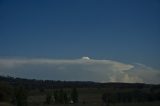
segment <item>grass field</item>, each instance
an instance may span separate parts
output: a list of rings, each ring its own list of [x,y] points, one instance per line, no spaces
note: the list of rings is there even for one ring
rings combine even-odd
[[[77,104],[65,104],[67,105],[63,104],[51,104],[49,105],[37,103],[38,104],[34,103],[32,104],[27,105],[30,106],[106,106],[104,104],[100,103],[101,104],[96,103],[92,103],[82,104],[81,103]],[[160,106],[160,102],[147,102],[143,103],[123,103],[111,104],[108,106]],[[0,106],[14,106],[14,105],[7,103],[0,103]]]
[[[112,90],[111,91],[114,89],[102,88],[78,88],[77,91],[78,89],[79,97],[79,103],[75,104],[55,104],[53,101],[52,103],[48,105],[49,104],[45,104],[46,97],[46,93],[48,93],[53,94],[54,90],[57,90],[55,89],[45,89],[42,93],[39,89],[35,90],[32,90],[28,92],[28,96],[27,100],[28,102],[28,106],[106,106],[102,101],[102,95],[106,90],[108,91]],[[158,102],[151,102],[135,103],[113,103],[108,105],[110,106],[160,106],[160,101],[156,101]],[[1,103],[0,102],[0,106],[14,106],[14,105],[7,103],[3,103],[5,102]],[[63,89],[69,93],[70,89],[68,88]]]
[[[78,88],[79,96],[79,103],[75,104],[55,104],[53,103],[49,105],[44,104],[45,100],[45,93],[37,91],[31,92],[30,91],[31,95],[30,93],[31,96],[28,97],[29,106],[105,106],[102,101],[101,98],[102,94],[107,90],[111,90],[112,89],[102,88]],[[111,104],[108,106],[160,106],[160,101],[156,102],[152,102],[136,103],[119,103]],[[52,90],[46,90],[46,92],[48,92],[52,93],[54,91]],[[70,90],[66,88],[65,90],[69,91]]]

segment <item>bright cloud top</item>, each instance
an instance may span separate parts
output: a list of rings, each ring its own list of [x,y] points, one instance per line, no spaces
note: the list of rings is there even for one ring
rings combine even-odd
[[[41,79],[60,80],[67,80],[86,81],[107,82],[120,82],[141,83],[160,83],[160,71],[151,68],[141,64],[135,64],[133,65],[115,61],[109,60],[99,60],[91,59],[88,57],[82,57],[81,59],[65,60],[45,59],[16,59],[18,58],[10,59],[0,59],[0,75],[6,75],[18,77],[31,78]]]

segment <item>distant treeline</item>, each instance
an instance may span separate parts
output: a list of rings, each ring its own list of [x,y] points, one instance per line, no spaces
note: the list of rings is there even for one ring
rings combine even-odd
[[[139,102],[147,102],[160,101],[160,88],[156,89],[158,88],[154,89],[156,88],[144,88],[142,89],[125,89],[121,90],[119,89],[111,90],[107,90],[105,91],[107,92],[103,93],[102,98],[103,102],[108,103],[130,103],[134,102],[132,103]]]
[[[1,76],[0,77],[0,81],[4,81],[9,83],[9,84],[13,86],[22,85],[26,87],[24,88],[31,89],[41,88],[50,89],[56,88],[69,87],[67,88],[71,87],[71,88],[75,87],[80,88],[84,87],[87,88],[85,87],[98,88],[105,88],[103,87],[109,88],[111,87],[120,89],[127,88],[135,88],[139,89],[146,88],[160,88],[160,85],[147,84],[141,83],[102,83],[87,81],[62,81],[46,80],[40,80],[32,79],[16,78],[8,76],[7,77]]]
[[[40,80],[32,79],[16,78],[8,76],[7,77],[3,76],[0,76],[0,81],[8,82],[10,85],[15,86],[19,85],[23,86],[28,89],[38,89],[36,88],[40,89],[39,88],[50,89],[59,88],[66,87],[70,88],[69,87],[71,88],[76,87],[96,87],[100,85],[100,83],[97,83],[89,81],[62,81],[56,80],[58,81],[52,80]]]

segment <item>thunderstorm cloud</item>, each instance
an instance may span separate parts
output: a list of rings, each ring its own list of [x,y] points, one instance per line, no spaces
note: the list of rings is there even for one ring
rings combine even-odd
[[[111,60],[101,60],[91,59],[88,57],[83,57],[80,59],[73,59],[71,60],[67,59],[63,60],[57,59],[40,59],[34,58],[30,59],[26,58],[14,58],[10,59],[6,58],[5,59],[1,58],[0,61],[0,75],[5,75],[16,77],[30,78],[41,79],[56,80],[77,81],[85,81],[106,82],[118,82],[139,83],[152,83],[156,84],[160,83],[160,71],[149,67],[142,64],[128,64]]]

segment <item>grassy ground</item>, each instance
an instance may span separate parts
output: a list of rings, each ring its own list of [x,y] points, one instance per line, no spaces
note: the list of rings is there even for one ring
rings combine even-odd
[[[80,103],[76,104],[51,104],[49,105],[41,103],[31,103],[27,105],[30,106],[105,106],[105,105],[101,103],[97,104],[99,103],[88,103],[84,104]],[[111,104],[108,106],[160,106],[160,102],[147,102],[143,103],[123,103]],[[14,106],[14,105],[7,103],[0,103],[0,106]]]
[[[1,104],[0,102],[0,106],[14,106],[12,104],[3,102]]]
[[[106,91],[106,89],[107,88],[99,88],[101,89],[95,88],[80,88],[78,89],[79,97],[79,103],[77,104],[65,104],[67,105],[61,104],[57,104],[51,103],[53,104],[49,105],[44,104],[45,100],[45,93],[39,92],[37,90],[35,94],[35,90],[32,94],[33,95],[28,98],[28,102],[30,103],[29,106],[105,106],[102,102],[101,98],[102,94]],[[160,106],[160,101],[158,102],[153,102],[137,103],[123,103],[111,104],[108,106]],[[52,93],[54,91],[52,90],[48,90],[44,92],[48,92]],[[64,89],[68,91],[70,90],[68,89]],[[111,89],[107,89],[108,90],[109,90]],[[85,105],[84,103],[85,101]]]
[[[54,90],[45,90],[44,92],[40,92],[40,90],[36,90],[28,92],[29,96],[28,97],[28,106],[105,106],[102,102],[101,97],[103,93],[104,93],[106,89],[102,88],[101,89],[97,88],[80,88],[78,89],[79,97],[79,103],[77,104],[55,104],[52,102],[53,103],[49,105],[45,104],[46,94],[47,92],[52,93],[53,93]],[[153,102],[137,103],[123,103],[111,104],[108,106],[160,106],[160,101],[158,102]],[[8,103],[0,103],[0,106],[14,106]],[[69,89],[64,89],[67,91],[68,91],[69,94]]]

